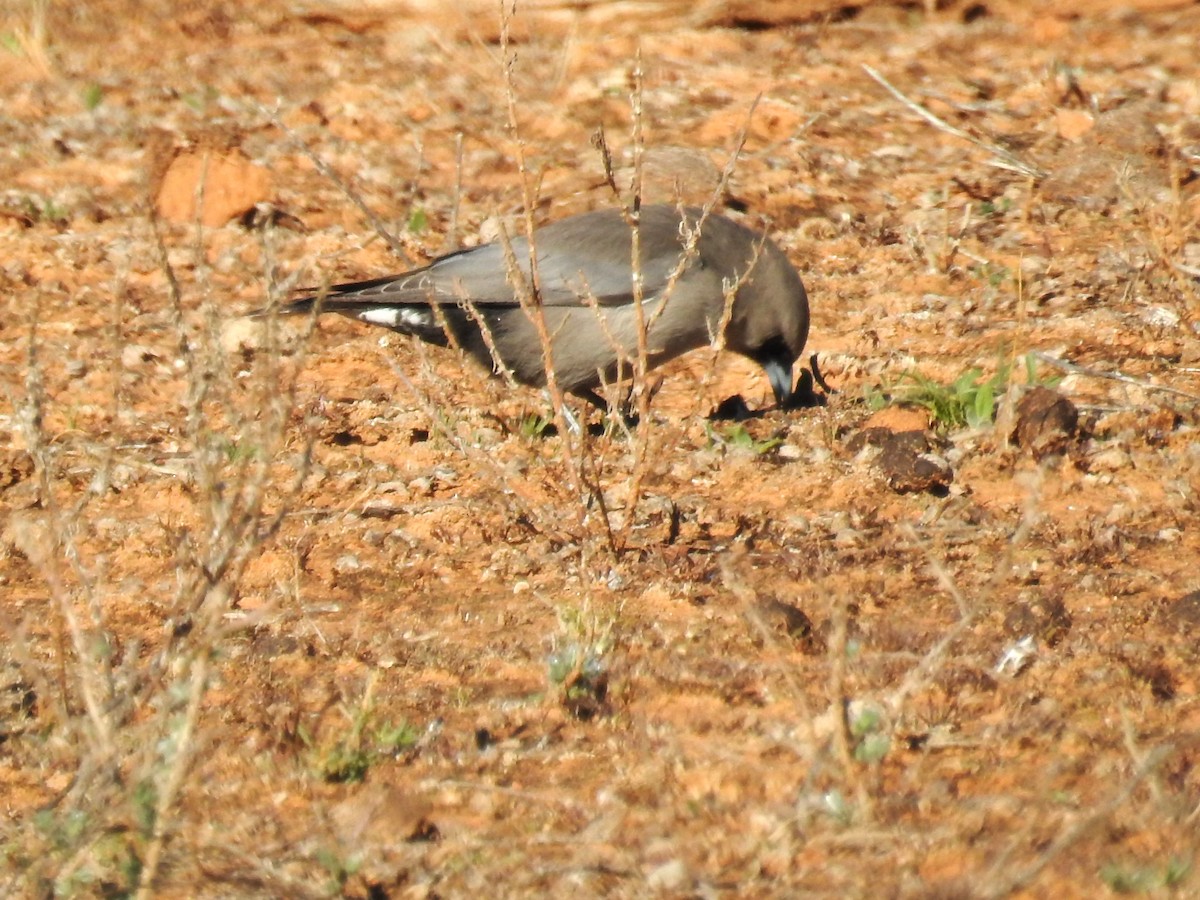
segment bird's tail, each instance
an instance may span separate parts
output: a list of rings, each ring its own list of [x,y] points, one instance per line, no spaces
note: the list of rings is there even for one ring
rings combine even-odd
[[[289,302],[263,308],[248,314],[247,318],[260,319],[275,317],[308,315],[313,316],[328,312],[416,337],[441,347],[448,343],[443,324],[459,332],[467,320],[466,314],[456,307],[443,308],[438,315],[425,303],[383,303],[376,299],[359,299],[351,292],[335,288],[302,296]]]
[[[317,293],[283,303],[270,305],[246,314],[246,318],[261,319],[273,316],[281,317],[313,314],[314,309],[319,311],[324,298],[323,294]]]

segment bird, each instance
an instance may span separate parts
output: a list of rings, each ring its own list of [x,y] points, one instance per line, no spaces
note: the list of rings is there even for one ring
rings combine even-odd
[[[614,207],[574,215],[535,229],[533,240],[519,236],[449,253],[419,268],[396,275],[330,286],[275,308],[274,315],[334,313],[411,336],[436,346],[455,345],[496,374],[506,369],[517,383],[544,388],[551,370],[560,389],[605,410],[609,405],[596,390],[622,379],[627,383],[639,350],[631,218],[636,215],[648,369],[712,343],[724,320],[723,347],[756,362],[765,372],[777,404],[783,406],[792,394],[793,366],[806,345],[809,328],[809,302],[801,278],[782,250],[770,239],[722,214],[706,214],[699,207],[646,205],[632,215]],[[549,366],[544,358],[542,337],[535,323],[534,304],[540,306],[550,346]],[[689,249],[689,234],[698,227],[699,235]],[[734,296],[726,321],[726,295]]]

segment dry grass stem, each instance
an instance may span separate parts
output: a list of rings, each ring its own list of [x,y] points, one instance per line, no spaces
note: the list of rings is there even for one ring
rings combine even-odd
[[[1114,381],[1136,387],[1149,392],[1164,393],[1194,401],[1200,401],[1200,395],[1167,385],[1156,384],[1145,379],[1137,378],[1118,372],[1107,372],[1091,367],[1082,366],[1040,351],[1033,351],[1034,358],[1062,371],[1087,377]]]
[[[1018,157],[1005,148],[992,142],[982,140],[948,123],[905,95],[870,65],[862,64],[862,69],[896,99],[927,122],[940,130],[969,142],[989,152],[995,157],[990,164],[996,167],[1016,172],[1032,179],[1045,178],[1046,172]]]
[[[419,248],[402,243],[365,201],[360,193],[351,186],[340,174],[305,143],[287,124],[282,121],[274,110],[260,104],[253,104],[254,108],[269,120],[285,137],[291,146],[306,157],[323,177],[338,188],[342,195],[358,209],[372,229],[388,246],[396,257],[411,266],[419,257]]]

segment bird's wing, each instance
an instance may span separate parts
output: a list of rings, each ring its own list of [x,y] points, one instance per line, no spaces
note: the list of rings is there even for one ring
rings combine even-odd
[[[521,294],[513,282],[520,278],[530,283],[529,244],[523,236],[510,241],[511,257],[500,242],[452,253],[409,273],[331,287],[322,301],[325,310],[332,312],[376,306],[397,306],[460,303],[467,300],[482,308],[519,307]],[[593,300],[601,306],[629,305],[633,296],[629,231],[621,222],[597,229],[586,215],[541,229],[537,234],[539,292],[544,306],[588,306]],[[642,252],[643,297],[652,298],[662,291],[678,261],[680,248],[672,242],[656,241]]]

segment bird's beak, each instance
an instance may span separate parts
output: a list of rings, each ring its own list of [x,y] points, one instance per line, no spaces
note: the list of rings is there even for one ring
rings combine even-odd
[[[791,365],[778,360],[769,360],[763,365],[778,405],[783,406],[785,402],[792,395],[793,377]]]

